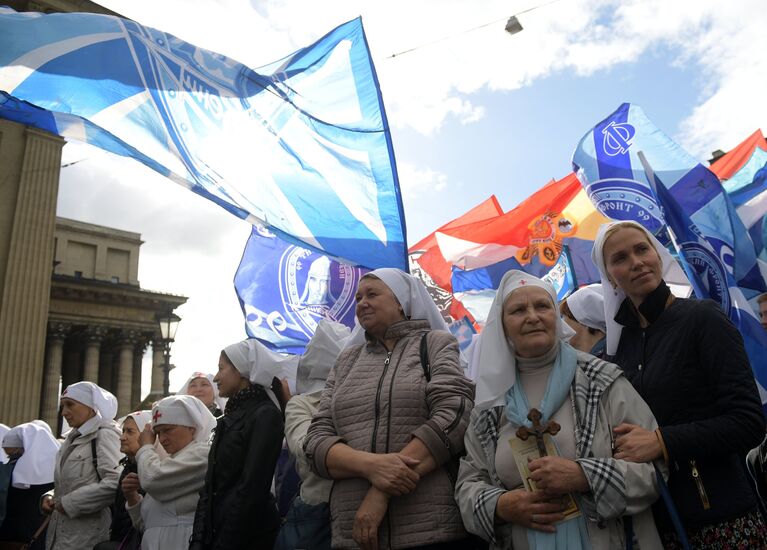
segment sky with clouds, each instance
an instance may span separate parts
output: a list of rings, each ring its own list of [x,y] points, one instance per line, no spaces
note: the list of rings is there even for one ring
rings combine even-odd
[[[361,14],[378,75],[394,141],[410,243],[494,194],[508,210],[551,179],[564,177],[570,170],[570,156],[580,136],[624,101],[640,104],[651,119],[702,161],[715,149],[728,150],[759,127],[767,129],[767,103],[762,99],[767,78],[767,17],[762,0],[734,0],[725,4],[711,0],[523,0],[317,1],[170,0],[98,0],[103,5],[137,21],[258,68],[313,42],[336,26]],[[144,288],[186,295],[190,301],[177,311],[183,317],[173,349],[171,388],[178,388],[192,370],[214,370],[220,348],[245,336],[241,312],[231,283],[251,227],[218,207],[134,162],[70,143],[65,148],[64,163],[81,161],[62,170],[58,215],[141,233],[143,240],[139,277]],[[504,32],[505,19],[517,13],[524,30],[515,36]],[[417,46],[413,52],[390,56]]]

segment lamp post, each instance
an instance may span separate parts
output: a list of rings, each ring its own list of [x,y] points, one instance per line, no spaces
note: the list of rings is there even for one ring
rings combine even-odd
[[[160,326],[161,338],[163,345],[164,361],[163,397],[167,397],[169,393],[170,354],[170,348],[171,344],[174,340],[179,323],[181,319],[178,315],[174,314],[171,310],[164,314],[158,315],[157,319]]]

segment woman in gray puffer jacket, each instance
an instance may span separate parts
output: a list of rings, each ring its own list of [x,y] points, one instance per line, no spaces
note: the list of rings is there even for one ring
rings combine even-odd
[[[332,542],[333,548],[464,548],[466,536],[458,508],[453,498],[454,481],[448,466],[452,459],[463,452],[463,437],[473,405],[474,385],[461,374],[457,341],[446,331],[445,323],[422,283],[401,270],[385,268],[374,271],[361,278],[356,297],[356,314],[360,325],[339,357],[327,381],[317,413],[308,431],[304,447],[313,470],[322,477],[336,480],[331,493]]]

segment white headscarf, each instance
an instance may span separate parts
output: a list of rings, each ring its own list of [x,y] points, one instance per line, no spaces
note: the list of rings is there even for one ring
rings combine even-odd
[[[116,396],[92,382],[82,381],[70,385],[63,391],[61,397],[69,398],[87,406],[95,411],[96,415],[96,421],[89,420],[77,430],[82,434],[86,434],[96,430],[99,425],[107,425],[112,423],[116,415],[118,407]]]
[[[0,423],[0,442],[4,436],[10,429],[7,425]],[[5,463],[9,460],[7,454],[3,451],[0,445],[0,463]]]
[[[188,395],[174,395],[162,399],[155,404],[152,409],[152,427],[165,424],[186,426],[195,428],[194,441],[206,443],[210,440],[212,432],[216,425],[216,419],[199,399]]]
[[[55,459],[60,446],[59,442],[53,437],[49,428],[47,429],[34,422],[29,422],[17,426],[10,430],[3,438],[3,446],[23,447],[24,453],[19,459],[14,468],[12,476],[12,485],[17,488],[26,489],[33,485],[40,485],[52,483],[54,479]],[[6,438],[18,439],[19,444],[6,445]]]
[[[511,343],[505,335],[503,324],[503,306],[510,293],[523,286],[537,286],[547,291],[555,308],[557,304],[557,293],[550,283],[518,270],[511,270],[504,275],[490,309],[487,323],[482,332],[479,349],[479,362],[477,366],[475,407],[485,409],[505,404],[505,394],[515,382],[516,368],[516,358]],[[556,315],[557,334],[559,338],[566,341],[574,335],[574,331],[563,321],[560,316]]]
[[[308,344],[305,352],[299,359],[297,374],[296,389],[299,394],[312,393],[323,389],[328,375],[342,349],[344,348],[350,335],[350,329],[342,324],[324,319],[319,322],[314,335]]]
[[[396,268],[379,268],[367,274],[376,276],[391,290],[402,308],[406,318],[416,320],[427,320],[432,330],[449,330],[443,317],[421,280]],[[355,327],[346,346],[363,344],[365,340],[365,331],[355,320]]]
[[[632,226],[642,231],[646,236],[660,257],[662,264],[662,275],[663,279],[674,270],[677,280],[681,277],[685,279],[683,274],[668,250],[646,229],[639,223],[632,221],[621,221],[602,224],[599,229],[592,250],[592,260],[599,270],[601,278],[601,283],[604,300],[604,312],[606,327],[606,354],[611,355],[616,354],[623,326],[613,320],[626,296],[622,289],[613,287],[609,280],[603,254],[603,249],[607,233],[611,227],[618,224]]]
[[[566,298],[566,303],[577,322],[582,325],[606,333],[603,289],[601,284],[593,284],[581,288]]]
[[[128,414],[121,419],[120,426],[129,418],[133,419],[137,426],[139,432],[142,432],[147,424],[151,424],[152,420],[152,410],[138,410],[140,411],[135,411]]]
[[[249,379],[251,383],[262,386],[272,401],[280,408],[279,402],[271,389],[272,382],[275,377],[281,380],[285,378],[291,378],[295,380],[299,357],[295,355],[283,355],[268,349],[256,339],[247,339],[228,346],[223,350],[227,357],[242,376]]]
[[[222,412],[225,408],[226,402],[226,398],[221,397],[216,383],[214,381],[214,375],[212,374],[200,372],[193,372],[177,393],[183,395],[189,395],[188,389],[191,382],[198,378],[202,378],[207,379],[213,388],[214,398],[214,403]]]

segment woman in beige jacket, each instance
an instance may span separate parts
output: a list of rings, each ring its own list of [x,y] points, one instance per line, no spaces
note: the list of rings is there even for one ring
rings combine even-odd
[[[49,550],[80,550],[93,547],[96,543],[108,539],[111,516],[109,506],[113,501],[119,477],[119,432],[113,419],[117,411],[117,400],[111,393],[90,382],[78,382],[67,387],[61,396],[62,414],[72,428],[68,434],[57,455],[54,473],[54,491],[43,497],[42,510],[53,515],[47,531],[45,547]]]
[[[332,523],[332,547],[337,548],[466,548],[463,540],[466,535],[453,495],[453,480],[447,466],[463,449],[463,438],[474,397],[473,384],[461,374],[457,342],[448,332],[439,312],[420,281],[397,269],[379,269],[362,278],[356,295],[358,327],[331,372],[321,398],[318,411],[307,433],[304,449],[313,470],[323,477],[335,480],[330,499]]]

